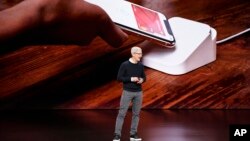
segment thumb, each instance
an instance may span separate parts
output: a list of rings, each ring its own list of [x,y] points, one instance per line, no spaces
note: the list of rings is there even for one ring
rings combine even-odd
[[[128,38],[128,35],[124,32],[117,26],[116,26],[108,16],[107,14],[106,16],[103,20],[102,25],[100,25],[101,29],[100,30],[100,34],[101,38],[102,38],[109,44],[114,47],[118,47],[122,45]]]

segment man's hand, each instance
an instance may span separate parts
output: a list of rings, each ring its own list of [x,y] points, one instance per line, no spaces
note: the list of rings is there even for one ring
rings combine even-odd
[[[135,77],[131,77],[131,82],[136,82],[138,84],[142,84],[144,82],[143,78]]]
[[[139,82],[138,80],[137,84],[141,84],[145,81],[144,80],[143,78],[139,78]]]
[[[138,82],[139,80],[139,78],[137,77],[131,77],[131,82]]]
[[[39,41],[45,41],[46,43],[61,44],[73,44],[86,45],[90,43],[96,36],[100,36],[102,38],[112,46],[117,47],[121,45],[126,40],[128,36],[119,28],[114,24],[104,10],[97,6],[86,2],[82,0],[25,0],[15,6],[0,12],[0,42],[11,39],[18,35],[21,36],[25,33],[32,33],[32,35],[27,35],[28,37],[37,36],[39,33]]]

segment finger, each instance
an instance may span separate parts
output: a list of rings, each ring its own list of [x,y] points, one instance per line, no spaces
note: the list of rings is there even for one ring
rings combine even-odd
[[[112,46],[114,47],[118,47],[122,45],[128,38],[128,35],[124,32],[117,26],[115,25],[106,13],[103,13],[103,17],[101,18],[102,24],[101,26],[100,24],[101,29],[100,30],[100,34],[101,38],[102,38],[108,43]]]

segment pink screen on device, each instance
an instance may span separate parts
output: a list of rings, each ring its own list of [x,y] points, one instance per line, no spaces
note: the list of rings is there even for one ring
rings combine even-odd
[[[152,33],[157,33],[163,35],[165,35],[164,31],[161,24],[159,16],[156,12],[152,11],[146,9],[132,4],[132,8],[136,19],[137,24],[139,29]]]

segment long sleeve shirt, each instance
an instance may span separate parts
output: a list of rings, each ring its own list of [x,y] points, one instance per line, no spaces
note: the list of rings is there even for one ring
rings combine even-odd
[[[122,81],[123,83],[123,89],[129,91],[135,92],[140,91],[142,90],[141,85],[142,84],[137,84],[137,82],[133,82],[131,81],[131,77],[138,77],[143,79],[143,82],[147,81],[146,80],[145,71],[144,73],[144,68],[143,64],[139,62],[135,64],[130,62],[128,59],[127,61],[123,62],[120,67],[118,72],[117,79],[118,81]]]

